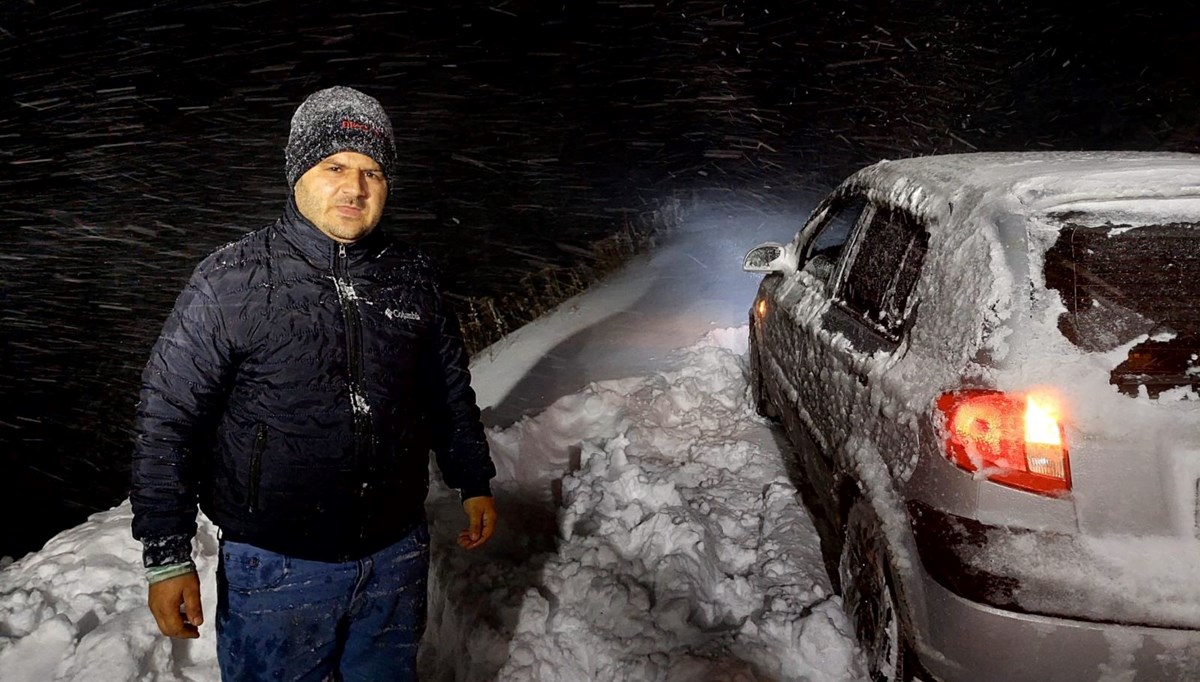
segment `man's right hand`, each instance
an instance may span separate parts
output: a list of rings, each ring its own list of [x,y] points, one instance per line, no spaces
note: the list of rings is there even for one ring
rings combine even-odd
[[[174,638],[199,638],[198,628],[203,622],[199,574],[192,572],[149,585],[148,604],[162,634]]]

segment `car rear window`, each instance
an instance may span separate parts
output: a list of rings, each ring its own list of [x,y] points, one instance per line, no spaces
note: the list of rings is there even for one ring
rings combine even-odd
[[[1136,395],[1144,385],[1151,398],[1168,389],[1200,384],[1200,223],[1186,222],[1134,226],[1126,225],[1087,226],[1065,220],[1056,241],[1046,254],[1044,269],[1046,285],[1060,295],[1067,311],[1057,321],[1060,332],[1075,345],[1087,351],[1108,351],[1145,335],[1146,339],[1132,348],[1127,359],[1113,370],[1112,382],[1125,392]]]

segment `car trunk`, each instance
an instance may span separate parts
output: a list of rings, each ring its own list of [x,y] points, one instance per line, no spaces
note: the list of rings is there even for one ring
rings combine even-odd
[[[1070,445],[1073,486],[1081,530],[1197,535],[1197,484],[1200,474],[1200,336],[1200,222],[1157,209],[1155,200],[1093,212],[1065,211],[1047,217],[1058,234],[1045,253],[1043,271],[1046,290],[1057,293],[1065,309],[1056,320],[1059,333],[1080,351],[1104,359],[1109,381],[1120,397],[1095,395],[1096,405],[1109,403],[1108,418],[1094,421],[1077,442]]]
[[[1128,396],[1144,395],[1155,400],[1164,392],[1196,398],[1200,382],[1200,225],[1194,222],[1176,222],[1167,224],[1090,226],[1066,219],[1058,233],[1058,239],[1046,253],[1044,271],[1047,288],[1058,292],[1066,309],[1057,322],[1061,333],[1083,351],[1106,352],[1131,343],[1125,359],[1111,369],[1110,382]]]
[[[1045,289],[1058,295],[1065,310],[1056,318],[1057,330],[1087,361],[1075,361],[1064,355],[1060,377],[1045,377],[1053,383],[1081,382],[1086,367],[1086,388],[1072,391],[1074,424],[1067,435],[1071,481],[1070,499],[1075,511],[1078,535],[1062,538],[1060,549],[1040,558],[1040,567],[1025,567],[1025,604],[1061,600],[1064,594],[1080,600],[1079,615],[1124,622],[1200,627],[1200,574],[1194,570],[1200,551],[1200,223],[1186,220],[1155,220],[1153,216],[1114,222],[1111,217],[1071,213],[1056,215],[1043,267]],[[1096,371],[1108,373],[1103,383]]]

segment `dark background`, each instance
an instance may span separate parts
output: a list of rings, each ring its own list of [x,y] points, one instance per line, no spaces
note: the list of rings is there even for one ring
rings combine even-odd
[[[807,189],[828,187],[859,165],[877,160],[938,152],[1085,148],[1197,150],[1200,13],[1194,8],[1139,9],[1134,2],[1070,3],[918,0],[865,2],[529,2],[156,2],[55,2],[2,0],[0,9],[0,352],[0,555],[19,555],[126,496],[129,430],[141,367],[175,296],[194,264],[213,248],[275,218],[286,196],[281,157],[291,112],[309,92],[333,84],[351,85],[378,97],[393,115],[403,167],[388,219],[434,253],[456,295],[497,297],[528,271],[588,259],[585,246],[672,197],[699,196],[783,207]]]

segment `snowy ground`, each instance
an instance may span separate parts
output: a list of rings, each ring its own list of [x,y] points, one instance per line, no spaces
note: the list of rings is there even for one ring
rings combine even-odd
[[[428,505],[434,537],[431,613],[421,661],[426,680],[858,680],[864,678],[848,626],[822,568],[817,537],[788,480],[776,432],[752,413],[747,398],[745,317],[757,280],[738,269],[743,251],[761,240],[789,238],[799,217],[713,211],[698,214],[671,243],[477,357],[473,369],[499,474],[494,484],[502,520],[497,534],[483,551],[464,553],[452,543],[463,522],[455,494],[435,484]],[[0,570],[0,680],[218,680],[212,627],[197,641],[175,642],[159,637],[145,604],[139,547],[129,536],[130,511],[126,503],[52,539],[45,548]],[[198,557],[209,613],[214,609],[215,529],[202,518]]]

